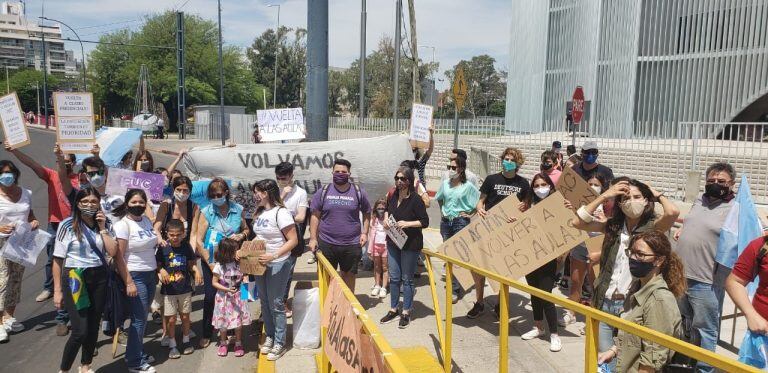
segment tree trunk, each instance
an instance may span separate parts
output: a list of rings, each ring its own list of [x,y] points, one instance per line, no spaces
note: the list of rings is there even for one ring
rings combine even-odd
[[[419,81],[418,49],[416,27],[416,21],[415,8],[414,4],[415,0],[408,0],[409,15],[411,36],[411,45],[413,61],[412,75],[413,97],[413,102],[417,103],[421,103],[420,90],[421,92]]]

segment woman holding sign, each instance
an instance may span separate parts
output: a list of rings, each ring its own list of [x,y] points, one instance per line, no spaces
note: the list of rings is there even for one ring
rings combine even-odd
[[[390,302],[391,308],[387,314],[381,319],[381,323],[389,323],[399,316],[399,328],[403,329],[409,326],[414,293],[414,285],[413,280],[418,258],[423,247],[423,235],[421,230],[429,225],[429,218],[423,201],[417,194],[414,185],[415,176],[412,169],[405,167],[400,167],[394,177],[396,189],[387,204],[388,208],[384,221],[385,229],[390,230],[398,228],[408,237],[400,247],[388,233],[387,246],[390,283]],[[401,284],[403,292],[403,307],[400,313],[397,308],[400,297]],[[390,223],[395,223],[396,227],[390,226]]]
[[[229,238],[241,242],[248,237],[249,231],[244,215],[244,210],[241,205],[231,200],[230,188],[223,178],[214,178],[208,186],[207,196],[211,204],[201,209],[198,221],[196,250],[206,265],[202,265],[204,284],[203,323],[203,337],[200,341],[200,347],[204,348],[208,346],[213,333],[213,313],[216,290],[213,286],[213,281],[214,254],[219,242],[224,238]]]

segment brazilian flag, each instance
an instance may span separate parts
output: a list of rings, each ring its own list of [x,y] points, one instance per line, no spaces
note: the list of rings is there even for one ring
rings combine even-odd
[[[84,282],[83,269],[78,268],[76,269],[70,269],[68,274],[69,278],[69,284],[74,304],[77,310],[82,310],[88,308],[90,304],[89,296]]]

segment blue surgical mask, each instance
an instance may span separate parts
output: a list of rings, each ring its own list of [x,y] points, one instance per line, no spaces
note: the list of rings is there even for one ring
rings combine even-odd
[[[0,175],[0,184],[7,187],[10,186],[14,183],[15,179],[14,173],[6,172],[1,174]]]
[[[504,171],[509,172],[513,171],[517,169],[517,165],[516,162],[512,161],[504,160],[503,159],[502,164]]]
[[[105,180],[106,182],[104,175],[100,175],[96,174],[98,175],[91,176],[88,178],[90,185],[96,188],[98,188],[105,184]]]
[[[226,202],[226,197],[221,197],[219,198],[214,198],[210,200],[212,204],[218,207],[223,206],[227,201]]]
[[[584,158],[584,162],[588,164],[592,164],[596,163],[598,156],[598,154],[587,154]]]

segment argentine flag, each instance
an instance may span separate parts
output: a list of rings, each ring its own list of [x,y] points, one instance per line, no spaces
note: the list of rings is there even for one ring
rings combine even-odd
[[[139,143],[142,133],[141,129],[126,128],[103,127],[96,132],[96,142],[100,148],[100,152],[99,156],[103,160],[107,167],[117,167],[124,155],[136,145]],[[91,155],[88,154],[75,155],[78,163]]]

